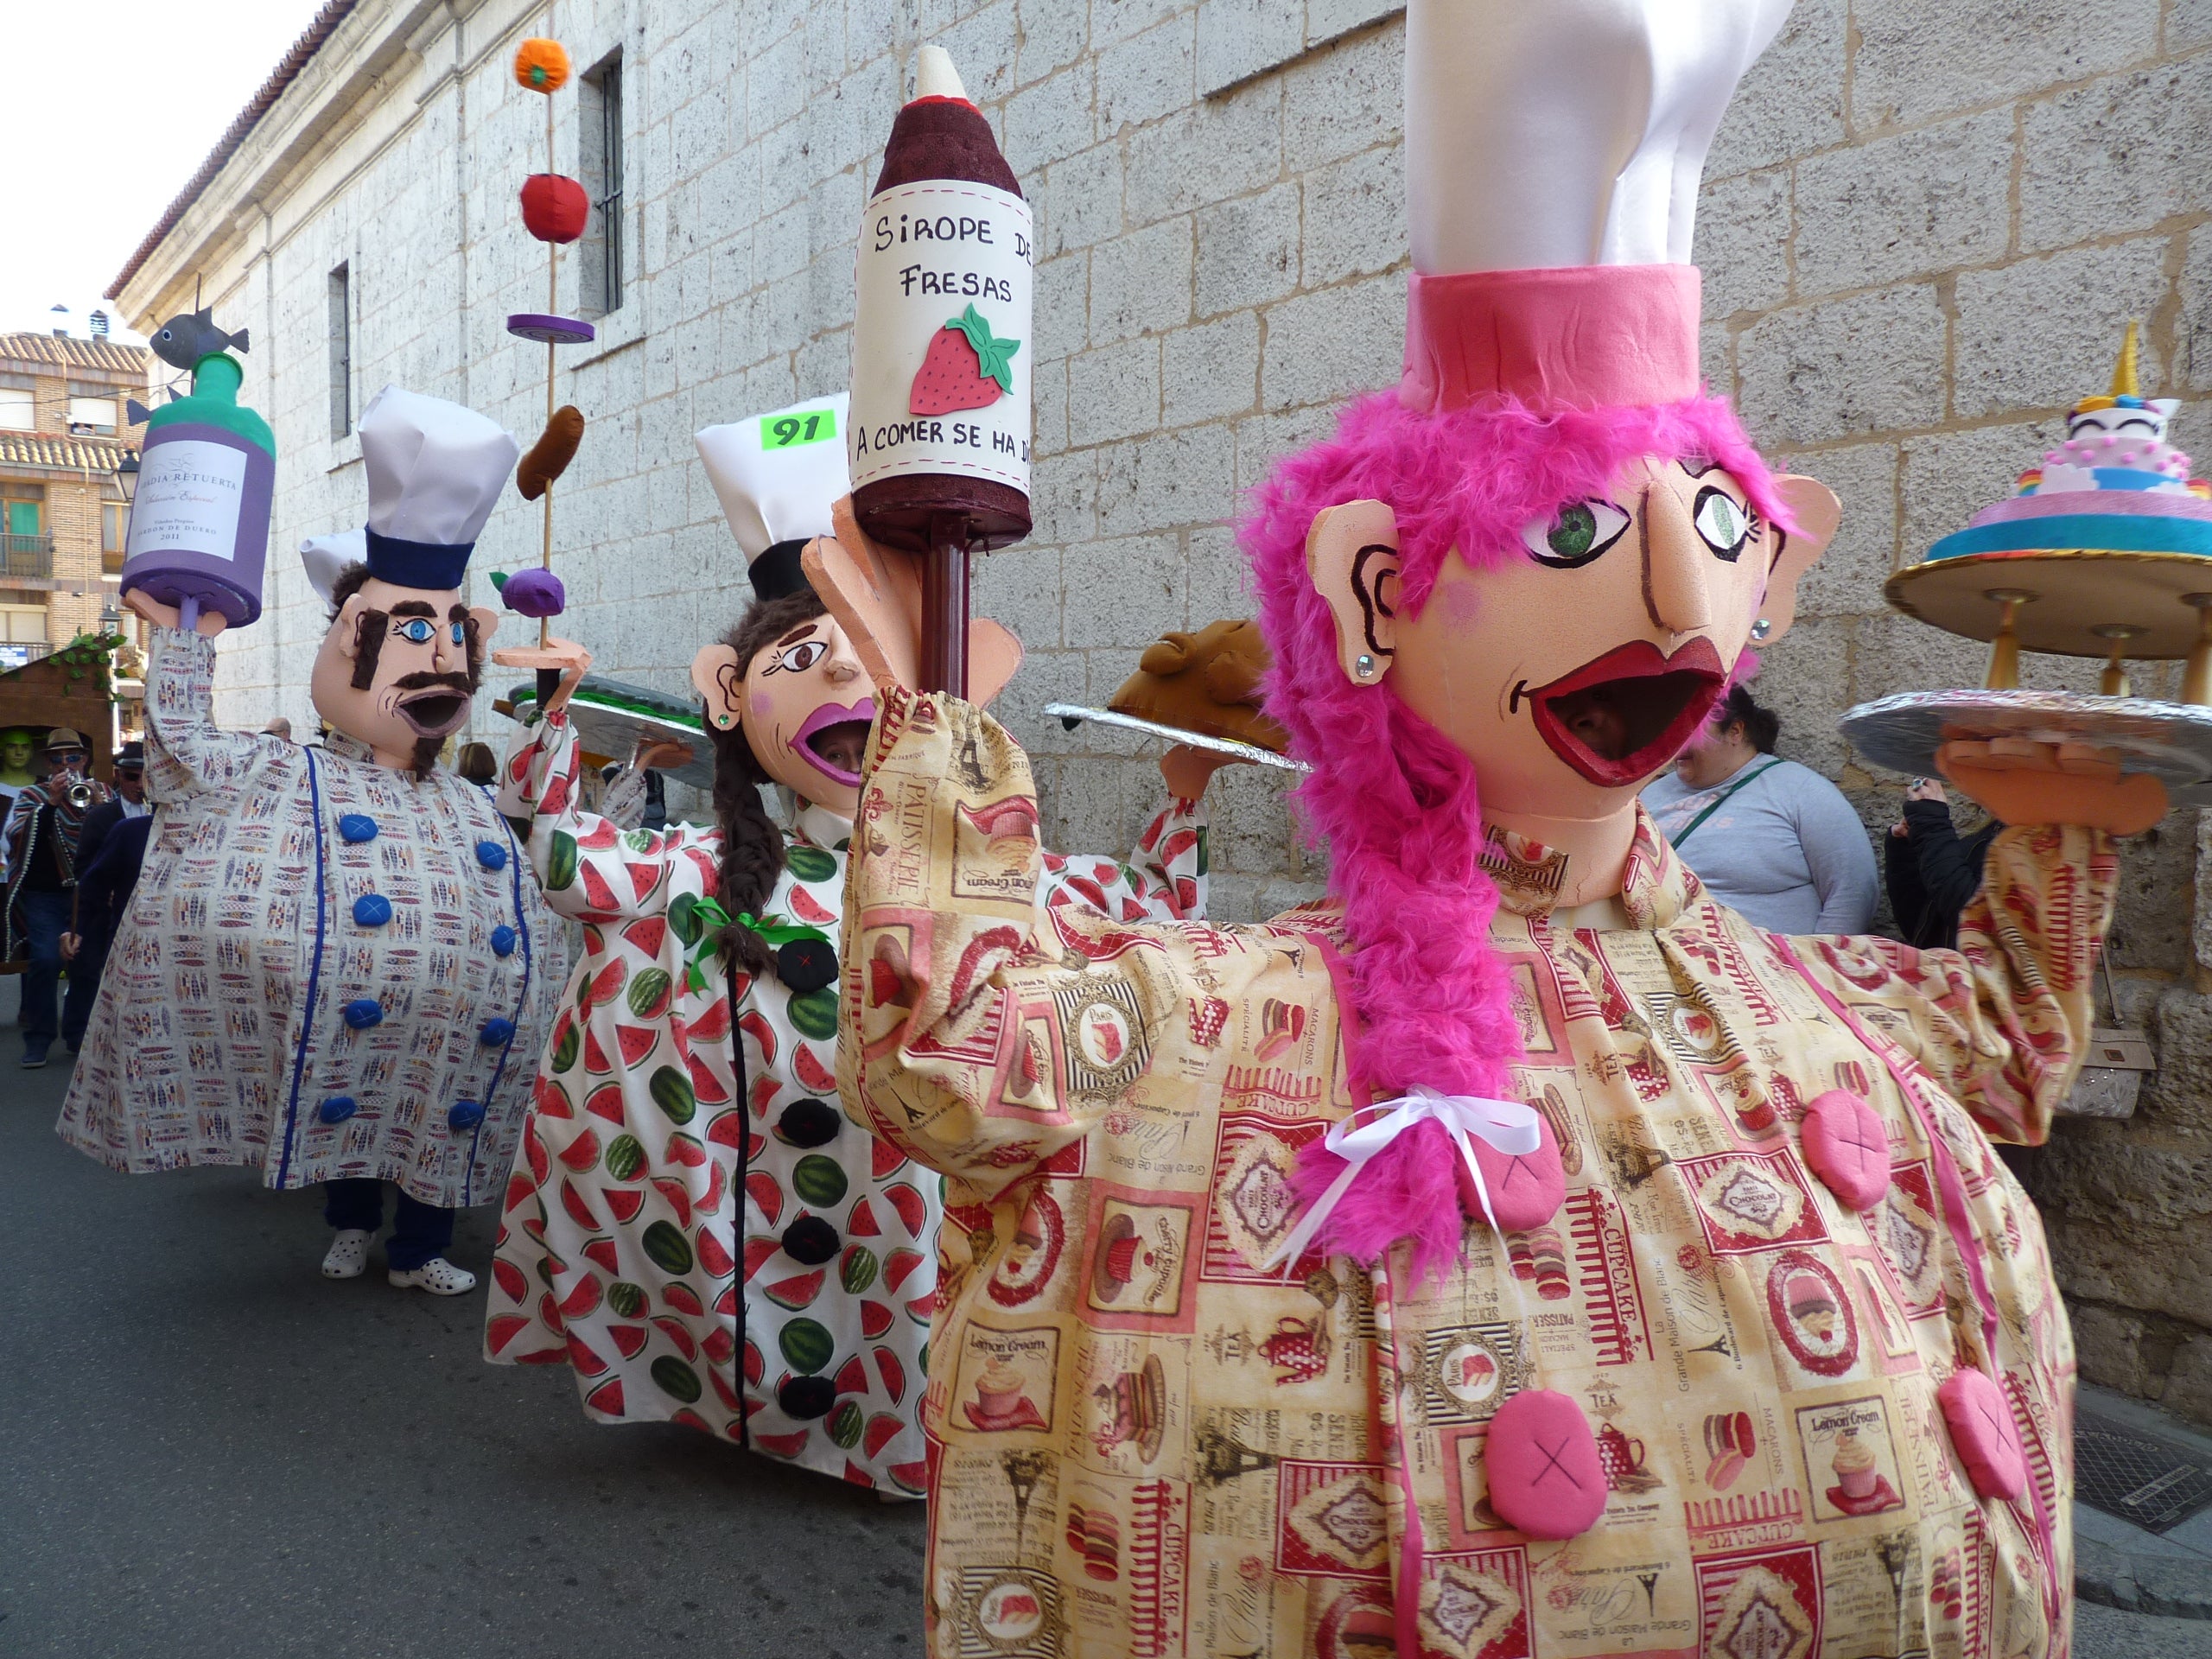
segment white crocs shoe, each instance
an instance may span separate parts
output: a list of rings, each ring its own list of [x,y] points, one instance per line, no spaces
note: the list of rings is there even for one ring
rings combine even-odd
[[[322,1262],[321,1271],[324,1277],[334,1280],[350,1280],[359,1276],[364,1270],[372,1235],[368,1230],[345,1229],[337,1231]]]
[[[388,1282],[395,1287],[421,1288],[435,1295],[448,1296],[466,1294],[475,1287],[477,1281],[475,1274],[453,1265],[440,1255],[430,1259],[421,1267],[409,1271],[392,1270],[388,1273]]]

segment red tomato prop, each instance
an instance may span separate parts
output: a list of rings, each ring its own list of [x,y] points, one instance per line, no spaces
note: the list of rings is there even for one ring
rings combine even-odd
[[[568,245],[578,239],[585,229],[589,210],[588,196],[576,180],[556,174],[533,174],[525,180],[520,198],[523,218],[529,232],[540,241]]]

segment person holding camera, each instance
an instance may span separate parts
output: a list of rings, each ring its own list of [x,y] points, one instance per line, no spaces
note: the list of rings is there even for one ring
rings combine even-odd
[[[5,912],[6,957],[10,961],[28,952],[20,1018],[24,1046],[21,1064],[25,1070],[43,1067],[55,1035],[63,938],[70,930],[76,880],[76,848],[88,813],[111,798],[108,788],[87,776],[87,746],[77,731],[57,727],[46,736],[42,753],[50,770],[43,781],[25,786],[16,797],[4,829],[9,875]],[[98,976],[72,975],[59,1028],[73,1053],[82,1040],[97,988]]]

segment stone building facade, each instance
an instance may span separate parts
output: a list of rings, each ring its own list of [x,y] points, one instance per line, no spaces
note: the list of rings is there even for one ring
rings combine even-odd
[[[543,416],[543,355],[504,334],[505,315],[544,302],[543,251],[520,229],[514,192],[543,162],[543,105],[507,76],[513,42],[533,31],[564,40],[591,87],[556,99],[556,164],[604,195],[619,151],[618,293],[591,236],[563,258],[563,302],[601,308],[599,344],[563,354],[558,391],[594,422],[560,497],[557,560],[581,635],[607,671],[679,691],[690,652],[741,607],[743,568],[690,445],[696,428],[841,387],[848,372],[853,234],[918,41],[948,47],[1038,212],[1035,537],[983,562],[976,602],[1021,634],[1030,657],[1000,711],[1036,755],[1052,841],[1088,849],[1126,843],[1157,790],[1157,774],[1121,740],[1045,720],[1045,702],[1104,698],[1158,631],[1246,610],[1230,519],[1274,459],[1326,430],[1339,400],[1396,379],[1407,259],[1399,141],[1402,17],[1370,0],[337,0],[135,259],[115,290],[139,327],[179,308],[200,276],[225,326],[254,330],[246,391],[278,434],[278,493],[268,617],[223,650],[224,717],[305,716],[306,667],[324,626],[289,551],[302,535],[359,522],[364,486],[346,414],[387,379],[471,403],[529,437]],[[1785,35],[1745,81],[1711,159],[1700,219],[1708,368],[1770,451],[1839,489],[1845,526],[1758,684],[1786,716],[1783,749],[1840,779],[1876,833],[1892,816],[1898,779],[1866,772],[1834,734],[1842,709],[1892,689],[1979,682],[1980,650],[1889,613],[1880,581],[2012,482],[2077,394],[2102,388],[2126,317],[2145,321],[2145,390],[2188,398],[2175,433],[2212,448],[2211,8],[2200,0],[2124,0],[2068,12],[2018,0],[1801,0]],[[2177,813],[2133,850],[2113,955],[2124,1013],[2152,1027],[2164,1060],[2133,1121],[2065,1123],[2035,1167],[2095,1377],[2212,1418],[2212,903],[2200,936],[2196,817]],[[1316,889],[1324,873],[1268,779],[1236,772],[1217,784],[1215,855],[1224,913],[1256,915]],[[535,510],[510,499],[487,529],[477,567],[516,569],[535,557]],[[2087,685],[2086,665],[2042,661],[2033,683]],[[619,143],[607,132],[607,70],[618,68]]]

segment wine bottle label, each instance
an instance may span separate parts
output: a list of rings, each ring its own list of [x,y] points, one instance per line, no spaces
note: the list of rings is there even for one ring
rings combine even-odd
[[[868,200],[856,255],[856,300],[848,450],[854,487],[905,474],[949,474],[990,480],[1027,493],[1031,438],[1032,215],[1023,199],[988,186],[960,181],[924,181],[887,188]]]
[[[147,443],[132,507],[126,545],[126,562],[147,554],[184,552],[233,562],[238,556],[250,455],[245,448],[206,439],[174,439]]]

